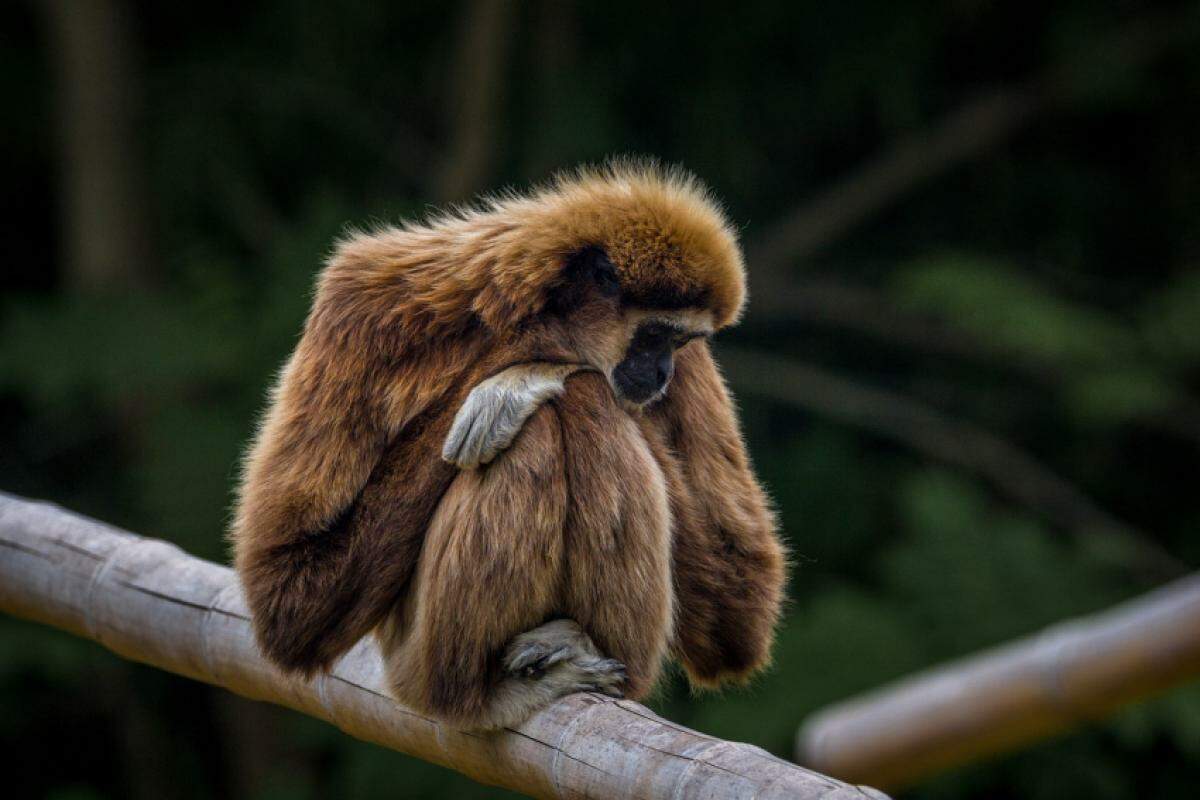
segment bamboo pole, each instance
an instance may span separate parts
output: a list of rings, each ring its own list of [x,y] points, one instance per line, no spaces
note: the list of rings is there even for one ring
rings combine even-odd
[[[455,730],[401,706],[385,694],[381,660],[372,640],[363,640],[326,674],[307,681],[281,675],[261,657],[255,644],[241,590],[230,569],[189,556],[167,542],[144,538],[49,505],[0,494],[0,610],[95,640],[121,656],[228,689],[249,698],[276,703],[331,722],[350,735],[457,770],[481,782],[510,788],[539,798],[822,798],[826,800],[886,798],[876,790],[854,787],[784,761],[750,745],[722,741],[670,723],[637,704],[592,694],[575,694],[558,701],[516,729],[488,735]]]
[[[860,780],[891,788],[907,785],[924,776],[989,755],[1005,752],[1101,717],[1126,704],[1163,691],[1200,674],[1200,574],[1192,574],[1141,597],[1095,615],[1054,625],[1038,634],[914,676],[818,712],[804,723],[797,738],[797,760],[812,767],[848,780]]]

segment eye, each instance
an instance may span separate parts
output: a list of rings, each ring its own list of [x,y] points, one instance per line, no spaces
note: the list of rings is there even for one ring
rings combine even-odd
[[[594,263],[593,277],[602,293],[608,296],[615,296],[619,294],[619,284],[615,268],[607,256],[602,250]]]
[[[563,266],[563,281],[553,289],[547,300],[547,310],[559,314],[568,314],[583,305],[596,289],[603,297],[620,298],[620,288],[615,268],[603,249],[597,246],[587,246],[567,256]]]
[[[695,339],[702,338],[705,334],[692,332],[680,332],[673,337],[673,345],[675,349],[678,349]]]
[[[573,257],[580,273],[588,278],[600,289],[601,293],[607,296],[618,296],[620,289],[616,269],[605,250],[598,246],[588,246],[581,250]]]

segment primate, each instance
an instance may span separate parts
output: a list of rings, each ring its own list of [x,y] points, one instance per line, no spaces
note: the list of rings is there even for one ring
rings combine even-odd
[[[527,195],[503,195],[429,220],[352,235],[339,243],[321,275],[302,337],[281,374],[246,464],[231,536],[261,650],[280,668],[309,675],[326,668],[363,636],[374,631],[383,653],[391,692],[401,702],[461,727],[484,729],[514,725],[560,695],[584,689],[641,699],[651,690],[666,656],[678,658],[693,684],[706,687],[744,679],[766,664],[782,598],[785,560],[768,503],[751,470],[732,403],[705,339],[738,319],[746,296],[743,260],[733,229],[706,189],[684,171],[636,161],[568,173]]]

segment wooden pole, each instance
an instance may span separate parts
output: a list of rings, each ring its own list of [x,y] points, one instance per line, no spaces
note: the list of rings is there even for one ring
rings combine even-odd
[[[576,694],[560,700],[516,729],[488,735],[455,730],[399,705],[385,694],[381,660],[372,640],[363,640],[328,673],[308,681],[280,675],[257,651],[240,587],[230,569],[189,556],[168,542],[144,538],[45,504],[0,494],[0,610],[95,640],[121,656],[228,689],[250,698],[276,703],[331,722],[350,735],[457,770],[481,782],[510,788],[538,798],[820,798],[827,800],[886,798],[875,790],[854,787],[784,761],[750,745],[722,741],[670,723],[638,704],[591,694]]]
[[[1007,751],[1103,716],[1124,705],[1167,689],[1200,674],[1200,574],[1194,574],[1103,613],[1054,625],[1041,633],[911,677],[819,712],[804,723],[797,740],[797,760],[847,780],[862,780],[893,789],[923,777],[985,756]]]

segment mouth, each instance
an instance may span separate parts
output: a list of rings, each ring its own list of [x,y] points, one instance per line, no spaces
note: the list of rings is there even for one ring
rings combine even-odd
[[[609,381],[621,402],[636,406],[644,406],[660,398],[669,384],[673,370],[653,362],[646,363],[642,360],[627,359],[613,369],[609,375]]]
[[[647,394],[639,393],[628,393],[610,379],[610,383],[621,406],[627,411],[631,412],[640,411],[660,400],[666,395],[667,385],[660,386]]]

